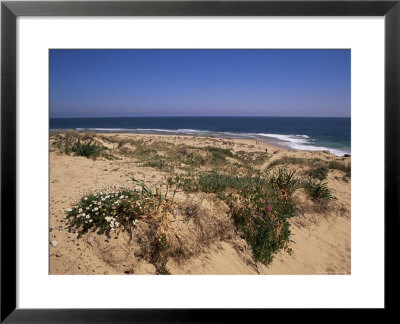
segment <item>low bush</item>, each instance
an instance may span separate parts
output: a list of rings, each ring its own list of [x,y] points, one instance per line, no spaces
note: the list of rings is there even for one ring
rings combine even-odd
[[[264,180],[257,179],[248,179],[244,181],[241,190],[237,191],[233,194],[227,194],[224,199],[230,207],[234,218],[235,224],[246,240],[251,246],[255,260],[267,265],[271,263],[276,253],[282,249],[291,253],[289,246],[291,232],[288,219],[295,215],[296,209],[291,199],[282,199],[281,195],[275,189]],[[251,182],[251,190],[248,189]]]
[[[296,209],[292,201],[289,196],[282,196],[281,191],[272,183],[267,179],[260,176],[237,176],[222,174],[215,172],[201,174],[197,177],[187,178],[182,181],[182,186],[188,188],[208,193],[214,193],[229,206],[236,226],[240,232],[253,249],[254,259],[267,265],[273,260],[274,256],[279,250],[284,249],[289,252],[291,251],[288,245],[290,241],[290,225],[287,219],[295,215]],[[289,174],[289,183],[297,181]],[[291,188],[294,189],[294,184],[290,184]]]

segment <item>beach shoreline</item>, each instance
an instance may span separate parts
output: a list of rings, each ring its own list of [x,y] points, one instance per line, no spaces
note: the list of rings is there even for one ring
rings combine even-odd
[[[351,156],[350,152],[346,152],[344,151],[339,154],[332,153],[332,149],[326,148],[320,150],[318,149],[312,150],[309,148],[294,148],[289,146],[289,144],[282,141],[276,141],[273,137],[269,138],[252,138],[249,134],[249,137],[231,135],[226,137],[220,136],[211,136],[195,134],[188,134],[174,133],[174,129],[169,133],[159,133],[155,132],[153,133],[137,131],[137,130],[129,132],[123,131],[110,131],[112,130],[106,132],[97,130],[87,129],[78,129],[80,130],[72,129],[50,129],[49,134],[55,134],[58,132],[68,132],[91,133],[100,135],[107,136],[115,134],[129,137],[130,136],[141,136],[145,137],[147,136],[154,137],[167,138],[171,137],[196,138],[198,137],[207,139],[211,139],[232,140],[236,142],[244,141],[243,143],[247,142],[252,143],[258,145],[257,143],[265,143],[265,148],[274,149],[279,149],[289,152],[303,151],[324,152],[324,153],[328,152],[338,157]]]

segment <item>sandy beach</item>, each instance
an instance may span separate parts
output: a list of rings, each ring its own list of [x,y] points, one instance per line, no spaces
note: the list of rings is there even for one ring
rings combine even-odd
[[[294,151],[255,140],[190,136],[119,133],[92,133],[61,132],[50,134],[50,190],[49,241],[50,275],[73,274],[132,274],[151,275],[160,272],[160,262],[155,260],[154,251],[147,247],[152,244],[153,227],[158,221],[169,246],[165,248],[163,268],[171,274],[335,274],[342,275],[351,274],[351,175],[346,170],[350,168],[351,157],[336,156],[326,151]],[[297,188],[289,198],[296,208],[295,215],[288,220],[290,227],[290,240],[285,248],[281,249],[267,265],[255,259],[254,250],[235,224],[231,211],[238,207],[229,205],[215,193],[210,192],[178,189],[169,210],[165,207],[161,216],[153,215],[140,218],[130,234],[126,231],[112,232],[110,236],[96,231],[90,231],[78,236],[70,226],[65,211],[77,204],[85,195],[99,188],[130,187],[134,186],[132,178],[146,182],[151,189],[164,185],[171,176],[180,176],[184,179],[214,170],[221,173],[239,176],[253,176],[270,174],[280,168],[294,172],[299,181],[305,182],[319,169],[327,173],[322,175],[334,199],[319,201],[311,199],[303,187]],[[64,151],[66,136],[70,137],[72,142],[78,139],[83,143],[97,143],[104,154],[94,159]]]

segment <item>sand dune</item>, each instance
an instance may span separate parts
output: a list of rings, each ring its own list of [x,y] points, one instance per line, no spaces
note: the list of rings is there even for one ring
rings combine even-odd
[[[344,164],[350,164],[350,157],[337,157],[328,152],[312,151],[291,151],[262,142],[242,139],[225,139],[168,135],[102,134],[92,135],[118,159],[99,158],[95,160],[80,156],[62,154],[53,144],[56,140],[52,134],[50,140],[50,227],[49,236],[50,274],[154,274],[157,268],[142,255],[140,244],[130,238],[126,232],[109,238],[95,233],[87,233],[78,239],[74,232],[69,233],[64,212],[89,191],[111,185],[132,186],[131,177],[144,178],[151,184],[159,184],[174,172],[180,174],[209,168],[211,166],[193,167],[170,165],[152,163],[134,155],[135,148],[128,140],[139,141],[144,148],[155,143],[161,143],[168,149],[182,147],[182,154],[189,154],[199,148],[214,147],[230,150],[235,155],[225,157],[226,164],[220,168],[227,171],[235,167],[236,172],[248,172],[246,164],[254,164],[253,170],[264,170],[278,160],[288,160],[278,166],[296,170],[296,174],[303,178],[310,168],[309,160],[316,159],[327,163],[331,161]],[[344,171],[332,168],[328,172],[326,181],[333,194],[337,199],[321,206],[310,201],[302,188],[292,195],[300,209],[291,220],[291,255],[284,251],[278,253],[271,264],[267,266],[255,261],[249,244],[240,236],[231,219],[228,206],[213,194],[202,193],[189,195],[179,192],[176,196],[176,203],[183,207],[188,201],[197,203],[204,212],[202,223],[196,225],[191,221],[184,221],[175,215],[165,215],[169,223],[169,233],[177,233],[179,251],[184,251],[184,257],[171,257],[166,264],[171,274],[351,274],[351,220],[350,216],[351,180]],[[149,230],[144,223],[135,228],[136,235],[143,235]],[[197,226],[206,230],[206,239],[196,232]],[[242,165],[237,166],[236,156],[241,156]],[[298,159],[292,164],[288,157]],[[114,142],[108,142],[106,138],[112,138]],[[197,156],[206,154],[200,150]]]

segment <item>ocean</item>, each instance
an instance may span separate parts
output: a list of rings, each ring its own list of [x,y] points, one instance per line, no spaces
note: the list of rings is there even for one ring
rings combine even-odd
[[[346,117],[340,118],[310,117],[111,117],[102,118],[50,118],[50,131],[73,129],[78,130],[91,130],[105,132],[126,132],[150,134],[173,134],[229,138],[246,138],[258,140],[297,150],[325,150],[339,156],[351,153],[351,119]]]

